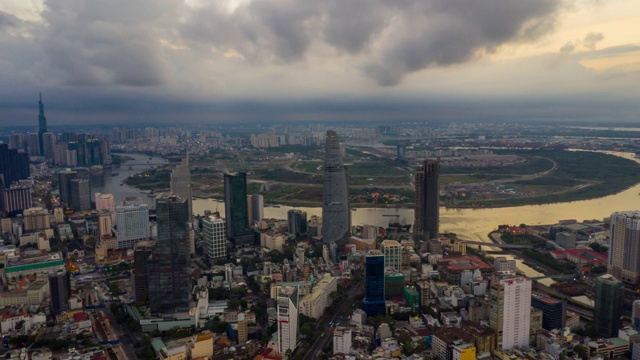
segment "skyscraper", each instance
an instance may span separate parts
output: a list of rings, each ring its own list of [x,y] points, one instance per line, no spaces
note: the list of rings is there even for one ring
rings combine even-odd
[[[28,133],[27,136],[28,152],[29,156],[41,156],[41,143],[40,139],[41,139],[38,133]]]
[[[335,131],[328,130],[326,136],[325,158],[323,188],[323,205],[322,209],[323,225],[323,242],[328,244],[338,242],[346,242],[350,236],[351,218],[349,206],[349,196],[346,169],[342,162],[342,155],[341,146]]]
[[[608,273],[619,279],[627,286],[634,289],[640,288],[640,211],[630,211],[626,212],[617,212],[612,214],[610,227],[611,231],[608,262]]]
[[[149,209],[147,204],[142,203],[138,204],[129,204],[115,207],[116,230],[118,241],[117,249],[131,248],[139,241],[147,240],[150,236],[149,225]]]
[[[415,189],[416,197],[414,229],[414,239],[419,240],[426,240],[437,237],[439,233],[439,176],[440,168],[439,161],[428,159],[425,160],[422,168],[416,171],[415,178]]]
[[[44,155],[44,151],[43,134],[47,132],[47,125],[46,118],[44,114],[44,105],[43,105],[41,93],[39,95],[39,103],[38,101],[39,109],[39,113],[38,117],[39,123],[39,128],[38,132],[40,155]]]
[[[218,259],[223,259],[227,257],[226,246],[226,241],[225,220],[216,215],[210,215],[202,218],[204,253],[210,261]]]
[[[248,215],[246,189],[246,173],[242,172],[224,174],[225,207],[226,223],[226,228],[227,238],[231,240],[237,246],[248,244],[253,242],[252,233],[247,227],[248,223]]]
[[[396,271],[401,271],[401,262],[402,248],[401,244],[397,241],[393,240],[384,240],[380,245],[382,251],[384,255],[384,259],[385,267],[392,267]]]
[[[248,217],[248,221],[249,221],[248,225],[252,225],[259,221],[263,220],[264,214],[264,199],[262,195],[257,194],[247,196]]]
[[[365,260],[365,291],[364,298],[362,302],[362,308],[368,316],[384,315],[386,312],[385,302],[384,283],[385,279],[384,272],[384,256],[379,250],[372,250],[367,253]]]
[[[76,179],[78,178],[70,180],[70,189],[71,207],[74,211],[79,212],[89,210],[91,209],[90,182],[86,179]]]
[[[302,235],[307,233],[307,213],[300,210],[295,210],[293,209],[288,211],[288,232],[295,235]]]
[[[490,293],[490,327],[496,331],[497,347],[503,350],[509,350],[515,347],[525,346],[529,344],[531,303],[532,284],[530,279],[522,277],[513,277],[509,276],[504,278],[497,278],[492,281]]]
[[[70,169],[63,170],[58,173],[58,181],[60,201],[70,207],[71,201],[71,180],[76,179],[78,176],[77,172]]]
[[[46,160],[53,161],[55,157],[55,155],[56,135],[52,133],[48,132],[42,134],[43,144],[42,152]]]
[[[594,318],[593,328],[599,336],[609,338],[617,336],[621,323],[620,317],[623,313],[624,289],[623,282],[617,279],[609,273],[596,278],[595,289]]]
[[[49,277],[50,303],[50,309],[53,316],[57,315],[65,311],[69,310],[68,301],[71,293],[70,288],[70,273],[63,269],[55,271],[51,270],[48,275]]]
[[[299,311],[298,300],[298,288],[293,286],[284,286],[279,289],[277,296],[277,318],[278,342],[278,349],[281,354],[285,354],[289,350],[294,351],[296,347],[298,338],[298,315]]]
[[[190,266],[188,228],[188,200],[179,197],[171,193],[161,193],[156,198],[157,230],[158,234],[156,244],[153,250],[152,261],[148,262],[149,269],[148,273],[149,299],[152,312],[162,312],[188,308],[190,304],[189,297],[191,288],[189,274]]]
[[[134,276],[135,300],[138,302],[144,302],[149,301],[149,285],[148,281],[149,277],[149,271],[153,269],[148,265],[152,255],[153,247],[155,243],[151,241],[142,241],[138,243],[137,242],[134,253],[134,268],[135,272]]]
[[[176,165],[176,166],[171,173],[171,192],[180,197],[188,200],[189,208],[189,219],[192,220],[192,208],[193,200],[192,202],[191,181],[189,163],[189,159],[188,155],[182,160],[181,164]]]
[[[8,145],[0,142],[0,174],[4,179],[3,183],[7,187],[16,181],[26,179],[30,176],[29,160],[29,156],[27,153],[13,149],[9,149]]]

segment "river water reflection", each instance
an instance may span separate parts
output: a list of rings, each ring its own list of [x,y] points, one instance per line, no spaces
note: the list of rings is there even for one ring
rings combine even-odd
[[[530,225],[553,224],[562,219],[576,219],[580,221],[590,219],[602,219],[611,215],[614,211],[634,210],[640,208],[640,183],[620,193],[596,199],[563,203],[495,208],[469,209],[456,209],[440,208],[440,230],[444,232],[452,232],[457,234],[459,238],[477,241],[489,242],[487,234],[502,224],[518,225],[522,223]],[[368,224],[386,227],[391,219],[408,224],[413,224],[413,209],[399,208],[360,208],[352,212],[352,224]],[[129,169],[125,163],[120,169],[120,174],[106,180],[103,188],[93,190],[113,194],[118,202],[125,196],[141,196],[139,191],[125,185],[120,187],[120,182],[129,175],[142,171],[144,167]],[[218,211],[224,217],[224,203],[211,199],[194,199],[193,214],[203,214],[205,210]],[[287,219],[287,211],[295,208],[288,205],[278,207],[266,207],[264,211],[265,217],[272,218]],[[146,155],[135,154],[130,156],[136,158],[136,163],[144,162],[157,163],[167,160],[157,158],[147,159]],[[518,261],[518,268],[530,277],[541,276],[540,273]],[[295,207],[300,210],[306,211],[308,218],[313,215],[321,216],[321,207]],[[610,153],[633,160],[633,153]],[[153,203],[152,199],[141,194],[147,203]]]

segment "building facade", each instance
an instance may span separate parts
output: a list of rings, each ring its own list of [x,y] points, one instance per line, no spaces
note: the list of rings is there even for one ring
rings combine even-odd
[[[49,272],[50,305],[51,316],[54,316],[66,311],[69,310],[68,301],[71,294],[70,284],[70,273],[62,268],[58,270]]]
[[[323,227],[322,231],[324,243],[334,243],[336,242],[345,243],[349,240],[351,223],[351,216],[349,206],[349,197],[347,171],[342,161],[342,149],[335,131],[329,130],[326,135],[325,159],[323,185],[323,204],[322,209]]]
[[[621,324],[620,318],[623,314],[624,288],[623,282],[608,273],[597,278],[596,277],[595,290],[594,317],[593,328],[599,336],[609,338],[616,337]]]
[[[362,304],[362,309],[366,312],[368,316],[384,315],[386,313],[385,302],[385,293],[384,289],[385,285],[384,260],[384,256],[380,251],[374,250],[366,254],[365,263],[365,292]]]
[[[226,233],[226,224],[224,219],[216,215],[210,215],[202,218],[204,249],[205,254],[210,261],[220,259],[225,259],[227,256],[227,250],[226,246],[227,242]]]
[[[640,287],[640,211],[631,211],[627,212],[618,212],[611,215],[610,231],[611,231],[607,272],[620,280],[627,286],[635,290]]]
[[[227,237],[237,246],[243,244],[242,238],[251,233],[248,229],[248,223],[247,194],[246,173],[242,172],[228,173],[224,174],[225,208],[226,231]]]
[[[150,238],[149,221],[149,209],[147,204],[142,203],[140,204],[136,204],[117,206],[115,208],[116,228],[116,232],[118,240],[118,249],[132,248],[138,241],[146,240]]]
[[[161,193],[156,198],[157,230],[158,230],[157,241],[152,253],[152,260],[147,263],[148,267],[149,301],[152,312],[162,312],[188,308],[190,304],[191,283],[189,274],[190,266],[188,227],[189,216],[188,207],[188,200],[179,197],[171,193]]]
[[[189,159],[188,155],[183,159],[181,163],[176,166],[171,173],[170,184],[171,192],[180,197],[188,201],[189,217],[190,221],[192,218],[192,200],[191,181],[189,163]]]
[[[416,171],[415,178],[415,189],[416,201],[415,205],[414,238],[418,240],[426,240],[436,238],[439,233],[439,179],[440,165],[437,160],[428,159],[424,161],[422,168]]]
[[[497,347],[502,350],[509,350],[515,347],[528,346],[530,339],[530,322],[531,304],[532,284],[530,279],[522,277],[506,277],[508,278],[495,279],[491,285],[490,298],[490,327],[496,331]]]
[[[278,350],[280,354],[286,354],[289,349],[292,353],[295,350],[298,338],[298,287],[282,287],[279,291],[276,301],[277,311]]]

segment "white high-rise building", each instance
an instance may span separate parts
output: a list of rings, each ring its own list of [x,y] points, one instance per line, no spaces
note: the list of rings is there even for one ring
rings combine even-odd
[[[298,287],[285,286],[280,288],[277,298],[277,316],[278,338],[278,352],[283,355],[287,353],[287,350],[291,350],[292,353],[295,350],[298,338]]]
[[[149,222],[149,210],[147,204],[140,204],[136,205],[130,205],[116,206],[115,210],[116,216],[116,230],[118,241],[117,249],[131,248],[139,241],[146,240],[150,237]]]
[[[509,350],[515,347],[525,346],[529,344],[532,283],[530,279],[522,277],[512,277],[496,278],[491,286],[490,305],[490,326],[496,331],[496,335],[498,348],[505,350]]]
[[[396,271],[400,271],[401,267],[401,257],[402,249],[401,245],[398,241],[392,240],[384,240],[381,244],[381,248],[383,252],[384,256],[384,263],[385,267],[393,267]]]
[[[344,354],[349,354],[351,349],[352,343],[352,333],[350,328],[344,327],[337,327],[334,332],[333,341],[333,353],[334,355],[339,353]]]
[[[624,212],[612,213],[611,218],[610,227],[611,231],[607,272],[625,283],[625,285],[632,288],[636,288],[640,287],[640,211],[630,211]]]
[[[226,258],[227,254],[226,249],[226,225],[225,220],[218,216],[213,215],[203,217],[203,229],[204,251],[209,260]]]

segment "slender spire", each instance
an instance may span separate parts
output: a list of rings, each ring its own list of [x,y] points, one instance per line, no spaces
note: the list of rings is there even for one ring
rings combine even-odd
[[[47,127],[46,118],[44,114],[44,105],[43,105],[41,92],[39,92],[39,104],[38,102],[39,109],[39,113],[38,117],[39,125],[38,135],[39,139],[39,143],[40,149],[39,147],[40,155],[44,155],[44,151],[43,134],[47,132]]]

